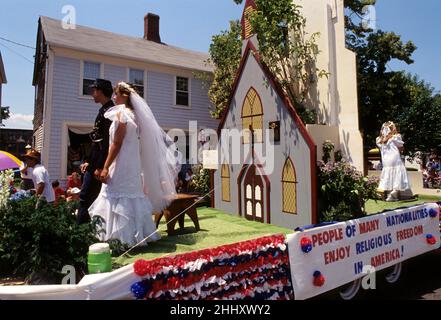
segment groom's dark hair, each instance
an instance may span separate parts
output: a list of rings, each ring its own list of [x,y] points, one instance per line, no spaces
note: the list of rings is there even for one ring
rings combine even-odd
[[[113,89],[102,89],[103,94],[108,98],[111,98],[113,94]]]
[[[111,98],[113,93],[113,89],[112,85],[110,81],[105,79],[96,79],[92,85],[91,84],[90,88],[94,88],[101,91],[107,98]]]

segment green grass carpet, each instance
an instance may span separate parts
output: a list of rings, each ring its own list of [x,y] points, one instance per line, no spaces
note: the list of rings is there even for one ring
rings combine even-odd
[[[149,243],[147,247],[136,248],[127,255],[120,258],[113,258],[114,269],[115,268],[131,263],[138,259],[151,259],[172,254],[172,255],[238,242],[273,234],[287,234],[293,232],[291,230],[261,223],[249,221],[238,216],[234,216],[212,208],[202,207],[198,209],[198,214],[201,230],[197,233],[191,220],[186,215],[185,222],[185,228],[178,235],[168,236],[166,232],[165,219],[161,220],[160,228],[162,239],[153,243]]]
[[[168,236],[166,232],[165,219],[161,221],[160,228],[162,239],[153,243],[149,243],[147,247],[136,248],[122,258],[113,258],[113,262],[114,268],[129,264],[138,259],[150,259],[208,248],[247,240],[273,234],[288,234],[293,231],[288,229],[256,222],[252,222],[238,216],[228,214],[216,209],[211,208],[201,207],[198,212],[201,230],[197,233],[190,219],[186,215],[185,222],[185,228],[178,235]],[[385,210],[414,205],[426,202],[434,202],[441,201],[441,197],[420,196],[417,200],[388,203],[389,202],[371,200],[367,202],[366,209],[369,214],[377,213]]]
[[[420,196],[415,200],[411,200],[395,202],[389,202],[370,200],[366,204],[366,211],[370,214],[378,213],[384,210],[395,209],[395,208],[411,206],[427,202],[436,202],[441,201],[441,197],[431,196]]]

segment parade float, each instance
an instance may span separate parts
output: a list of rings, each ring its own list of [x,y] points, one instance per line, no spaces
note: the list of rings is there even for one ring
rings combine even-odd
[[[0,287],[0,299],[69,299],[94,300],[98,299],[235,300],[303,300],[336,290],[344,300],[354,298],[359,291],[364,277],[386,270],[386,282],[393,283],[399,280],[403,262],[440,248],[440,209],[438,204],[430,203],[392,210],[351,220],[318,224],[320,214],[317,183],[317,146],[330,139],[339,151],[346,151],[346,155],[359,170],[363,169],[362,141],[358,126],[357,97],[355,55],[344,47],[344,12],[343,1],[317,1],[313,3],[302,1],[304,13],[311,22],[310,28],[317,25],[323,26],[320,48],[324,53],[316,60],[320,67],[332,64],[333,73],[318,83],[317,87],[323,97],[338,97],[316,103],[324,117],[330,119],[329,125],[304,125],[277,78],[263,62],[259,52],[259,44],[245,13],[257,9],[253,0],[247,0],[242,18],[243,36],[242,57],[226,111],[223,115],[218,132],[222,143],[221,130],[239,128],[246,130],[268,129],[271,133],[270,142],[259,135],[240,141],[245,150],[245,161],[238,164],[229,163],[227,159],[222,159],[220,170],[212,171],[212,183],[221,187],[214,190],[212,206],[226,212],[235,213],[249,220],[292,228],[309,224],[286,235],[272,235],[186,253],[147,260],[140,259],[115,271],[85,275],[78,284],[8,286]],[[274,170],[266,170],[259,152],[259,147],[274,144]]]
[[[337,223],[328,223],[299,228],[289,235],[274,235],[197,251],[150,260],[138,260],[131,264],[111,272],[86,275],[77,285],[0,286],[0,299],[138,299],[193,300],[301,300],[311,298],[337,289],[343,299],[352,299],[360,289],[362,278],[388,268],[386,279],[390,284],[398,281],[404,261],[440,248],[440,206],[435,203],[427,203],[368,216],[360,219]]]

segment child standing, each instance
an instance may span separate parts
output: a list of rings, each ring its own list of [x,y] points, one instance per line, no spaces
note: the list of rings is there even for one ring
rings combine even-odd
[[[401,153],[399,152],[403,149],[404,143],[393,122],[390,121],[383,124],[380,135],[377,139],[377,146],[380,148],[381,152],[383,168],[381,173],[379,189],[390,192],[386,201],[398,201],[400,191],[405,191],[410,189],[410,186],[406,169],[401,158]]]

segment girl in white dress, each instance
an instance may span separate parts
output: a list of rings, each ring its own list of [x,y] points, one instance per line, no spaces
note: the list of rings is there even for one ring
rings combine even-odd
[[[106,112],[105,117],[111,120],[109,153],[99,179],[103,182],[99,196],[89,209],[90,216],[101,216],[105,222],[104,229],[106,233],[101,236],[101,240],[118,239],[123,243],[133,245],[142,242],[146,237],[149,242],[159,240],[160,236],[152,219],[152,213],[161,211],[169,204],[175,192],[175,179],[179,169],[177,161],[169,147],[171,141],[158,125],[146,102],[127,84],[122,82],[117,85],[114,98],[117,105]]]
[[[409,190],[410,186],[406,169],[403,163],[400,155],[400,151],[403,147],[404,143],[393,122],[387,122],[383,124],[380,137],[377,138],[377,146],[381,149],[382,165],[383,167],[380,179],[379,189],[380,189],[390,193],[386,201],[397,201],[399,198],[399,192]]]

